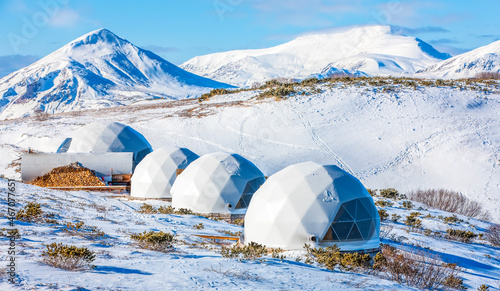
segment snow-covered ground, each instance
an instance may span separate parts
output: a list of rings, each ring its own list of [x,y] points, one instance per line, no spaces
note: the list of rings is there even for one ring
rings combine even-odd
[[[44,152],[55,152],[61,142],[75,130],[94,120],[110,120],[128,124],[143,134],[155,148],[167,145],[185,147],[200,155],[217,151],[237,153],[251,160],[268,176],[291,164],[310,160],[325,164],[336,164],[353,173],[369,188],[383,188],[394,187],[403,192],[421,188],[444,188],[459,191],[473,200],[480,201],[490,213],[494,221],[500,221],[500,154],[500,96],[497,91],[492,93],[444,87],[423,87],[383,92],[378,88],[335,85],[331,87],[322,85],[323,92],[311,95],[300,95],[281,101],[254,99],[258,92],[250,91],[214,97],[200,104],[197,100],[146,103],[124,107],[58,114],[47,117],[0,121],[0,168],[5,176],[19,178],[15,159],[29,148]]]
[[[282,253],[287,257],[282,261],[268,256],[261,261],[243,261],[223,258],[217,250],[218,246],[209,244],[208,249],[192,245],[205,241],[193,234],[221,235],[221,231],[243,231],[242,227],[191,215],[145,214],[137,212],[143,202],[130,200],[103,193],[77,192],[63,192],[17,183],[17,210],[33,200],[41,204],[44,213],[53,213],[59,224],[15,222],[22,238],[17,240],[17,275],[18,285],[10,285],[3,276],[0,280],[0,290],[203,290],[207,289],[222,290],[323,290],[339,289],[354,290],[381,290],[412,289],[407,286],[390,281],[384,275],[329,271],[319,266],[305,263],[305,251],[290,251]],[[407,227],[401,223],[410,212],[401,208],[401,202],[396,202],[393,206],[385,208],[389,214],[397,214],[402,217],[398,223],[383,222],[384,236],[383,243],[392,245],[425,250],[447,262],[456,263],[464,270],[458,274],[464,278],[464,284],[473,289],[484,283],[499,290],[500,262],[499,250],[478,239],[471,243],[454,242],[414,232],[407,232]],[[45,249],[44,245],[54,242],[87,247],[97,254],[94,270],[65,271],[41,263],[41,254]],[[451,228],[470,230],[481,234],[490,224],[459,216],[464,221],[453,225],[446,224],[438,216],[450,217],[449,213],[430,209],[420,210],[424,228],[442,233]],[[174,251],[167,253],[156,252],[139,248],[130,238],[130,234],[151,230],[175,233],[178,242],[174,244]],[[96,226],[105,233],[105,237],[93,239],[66,233],[64,223],[82,221],[88,226]],[[8,238],[0,235],[2,256],[6,255]],[[0,195],[6,197],[7,181],[0,178]],[[0,220],[0,228],[9,228],[7,219],[3,216]],[[146,202],[157,206],[170,204],[156,200]],[[192,227],[201,223],[205,229],[199,230]],[[2,199],[2,214],[7,203]]]

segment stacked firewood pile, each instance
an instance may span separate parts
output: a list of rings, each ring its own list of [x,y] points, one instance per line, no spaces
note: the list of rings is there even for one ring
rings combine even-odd
[[[97,176],[96,178],[94,171],[87,169],[77,162],[68,165],[55,168],[50,172],[42,176],[36,178],[31,184],[42,187],[67,187],[90,186],[106,186]]]

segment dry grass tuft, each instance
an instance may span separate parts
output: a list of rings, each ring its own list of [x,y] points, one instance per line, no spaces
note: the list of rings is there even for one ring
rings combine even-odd
[[[151,231],[148,232],[144,231],[143,233],[133,234],[130,236],[132,240],[136,241],[138,245],[142,248],[162,252],[168,252],[173,250],[173,246],[174,236],[173,234],[167,232],[167,233],[160,231],[159,232]]]

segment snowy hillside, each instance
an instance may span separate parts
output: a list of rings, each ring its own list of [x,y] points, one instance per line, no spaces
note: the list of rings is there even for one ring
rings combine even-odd
[[[217,96],[201,103],[196,100],[165,102],[156,101],[142,102],[136,105],[101,110],[59,114],[42,118],[30,118],[0,122],[0,149],[3,154],[0,160],[0,168],[7,177],[19,177],[15,160],[30,147],[37,151],[54,152],[67,136],[84,124],[97,120],[115,121],[128,124],[143,134],[155,148],[168,145],[185,147],[200,155],[217,151],[241,154],[256,164],[266,175],[270,175],[291,164],[310,160],[325,164],[337,164],[356,175],[369,188],[383,188],[394,187],[401,191],[423,188],[443,188],[459,191],[471,199],[481,202],[495,221],[500,221],[500,152],[500,98],[498,87],[482,91],[480,85],[470,85],[474,90],[454,84],[439,87],[434,84],[424,86],[402,79],[412,87],[393,87],[390,80],[372,80],[365,85],[330,83],[317,85],[310,95],[297,95],[278,102],[273,99],[258,100],[254,98],[262,91],[247,91],[230,95]]]
[[[196,57],[182,64],[181,68],[202,76],[238,86],[249,86],[256,82],[260,82],[278,77],[291,78],[303,78],[319,73],[334,66],[337,70],[361,71],[369,75],[408,75],[449,57],[449,55],[438,52],[430,45],[416,38],[401,35],[396,28],[388,26],[365,26],[345,29],[327,33],[321,33],[302,36],[282,45],[265,49],[243,50],[225,52]]]
[[[466,78],[475,77],[478,73],[487,72],[493,72],[500,73],[500,41],[497,41],[490,44],[459,55],[431,66],[423,70],[417,72],[416,76],[442,78],[450,79],[455,78]]]
[[[129,104],[135,101],[156,98],[179,99],[198,96],[208,91],[212,88],[228,88],[228,85],[197,76],[181,69],[149,51],[138,48],[126,40],[117,36],[104,28],[85,35],[77,39],[35,63],[5,77],[0,80],[0,119],[15,118],[29,115],[36,111],[52,113],[92,108],[99,108]]]

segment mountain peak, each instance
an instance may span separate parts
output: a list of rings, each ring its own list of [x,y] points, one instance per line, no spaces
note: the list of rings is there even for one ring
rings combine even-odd
[[[102,28],[97,30],[90,32],[76,39],[69,44],[73,47],[77,47],[83,45],[95,44],[100,43],[116,44],[125,43],[129,43],[128,41],[116,35],[107,29]]]
[[[128,104],[138,100],[158,98],[179,99],[199,96],[209,91],[213,88],[227,88],[231,86],[198,76],[183,70],[149,51],[143,50],[106,29],[99,29],[86,34],[78,38],[37,62],[10,75],[0,80],[0,119],[28,116],[38,109],[50,113],[92,108],[100,108]]]
[[[349,38],[367,38],[365,37],[373,38],[382,36],[387,35],[395,35],[402,36],[395,27],[387,25],[380,25],[374,24],[372,25],[356,25],[316,31],[311,32],[300,35],[292,41],[297,40],[307,39],[314,38],[325,38],[343,36],[349,36]]]

